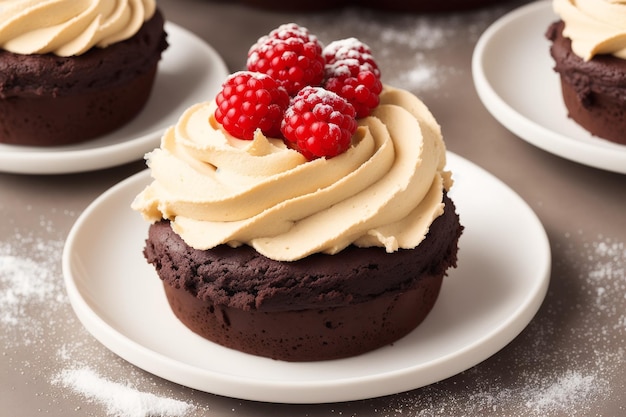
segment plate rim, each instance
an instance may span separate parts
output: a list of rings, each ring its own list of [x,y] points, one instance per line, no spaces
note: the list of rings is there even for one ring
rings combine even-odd
[[[64,146],[54,147],[39,147],[26,146],[27,151],[20,152],[21,145],[0,144],[0,172],[18,174],[68,174],[91,171],[113,167],[141,159],[142,155],[158,145],[159,140],[166,128],[156,128],[151,131],[139,136],[111,144],[103,144],[93,147],[88,147],[89,141],[85,142],[86,148],[63,150]],[[183,48],[170,41],[173,33],[180,37],[193,40],[197,48],[202,50],[212,64],[212,70],[219,74],[219,78],[225,78],[229,72],[224,60],[214,47],[191,31],[171,21],[165,21],[165,27],[171,47]],[[3,147],[12,151],[3,151]]]
[[[62,266],[65,284],[72,307],[82,324],[100,343],[119,356],[142,369],[165,379],[194,389],[235,398],[265,402],[305,404],[360,400],[398,393],[428,385],[459,373],[483,361],[503,348],[525,328],[541,306],[547,292],[551,269],[551,253],[546,231],[536,214],[520,196],[499,179],[473,163],[448,151],[449,156],[472,167],[507,189],[533,221],[545,250],[540,251],[546,259],[541,260],[541,278],[533,281],[534,285],[517,309],[507,319],[460,350],[439,358],[432,364],[438,372],[429,369],[430,380],[415,386],[408,381],[423,364],[386,372],[381,374],[335,379],[331,381],[301,381],[265,380],[225,374],[184,363],[140,344],[117,331],[89,307],[80,292],[73,274],[72,246],[83,224],[99,206],[111,197],[137,182],[148,179],[149,170],[143,170],[123,180],[107,190],[95,199],[77,219],[68,236],[62,253]],[[442,366],[436,367],[437,362],[453,363],[453,372]],[[98,326],[105,334],[94,334],[93,326]],[[476,358],[469,362],[464,358],[471,352]],[[361,390],[347,390],[338,388],[354,388],[357,383]],[[207,375],[212,375],[216,381],[207,381]],[[404,381],[398,389],[398,378]]]
[[[494,22],[481,34],[472,54],[471,66],[473,79],[476,91],[481,101],[488,111],[497,121],[514,134],[529,143],[538,148],[568,160],[592,167],[622,174],[626,173],[626,145],[622,145],[588,135],[592,141],[598,141],[598,144],[580,141],[549,129],[534,121],[518,112],[502,98],[485,73],[484,60],[492,43],[498,34],[508,29],[510,24],[538,15],[553,14],[550,0],[539,0],[519,7],[502,16]],[[520,37],[524,39],[532,39],[532,37]],[[554,15],[556,21],[558,16]]]

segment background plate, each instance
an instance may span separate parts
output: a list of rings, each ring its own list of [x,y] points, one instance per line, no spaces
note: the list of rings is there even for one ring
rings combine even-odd
[[[549,52],[550,43],[545,37],[548,26],[559,18],[553,13],[550,1],[540,1],[523,6],[500,18],[485,31],[479,40],[473,53],[472,66],[473,78],[478,95],[489,112],[504,126],[519,137],[544,150],[567,159],[590,166],[619,173],[626,173],[626,146],[595,137],[566,116],[567,112],[562,99],[559,76],[553,71],[554,63]]]
[[[216,345],[191,332],[175,318],[168,305],[159,279],[151,266],[143,258],[142,251],[148,227],[139,214],[130,209],[131,200],[150,182],[148,170],[140,172],[110,189],[94,201],[78,218],[67,239],[63,254],[63,268],[67,290],[74,310],[85,327],[106,347],[135,365],[158,376],[189,387],[221,395],[259,401],[291,403],[315,403],[345,401],[381,396],[417,388],[449,377],[479,363],[505,346],[526,326],[538,309],[546,294],[551,266],[550,248],[545,231],[534,213],[519,196],[495,177],[455,154],[449,153],[448,165],[454,173],[455,185],[451,193],[465,228],[460,244],[458,267],[444,281],[439,298],[431,313],[417,329],[394,344],[363,355],[341,360],[307,363],[291,363],[253,356]]]
[[[194,34],[170,22],[166,22],[165,27],[168,34],[169,47],[163,54],[151,96],[140,114],[126,125],[106,135],[79,144],[55,147],[35,147],[0,144],[0,171],[27,174],[55,174],[81,172],[111,167],[143,158],[145,153],[159,146],[161,136],[167,127],[174,124],[185,109],[195,103],[212,99],[219,90],[228,72],[226,65],[214,49]]]

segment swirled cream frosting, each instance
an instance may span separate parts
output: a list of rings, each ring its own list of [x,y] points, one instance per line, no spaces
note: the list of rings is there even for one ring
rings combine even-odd
[[[576,55],[587,61],[600,54],[610,54],[622,59],[626,59],[626,0],[553,0],[553,9],[565,23],[563,35],[571,39],[572,43],[572,49]]]
[[[362,118],[348,151],[330,159],[320,158],[308,162],[298,151],[287,148],[281,139],[265,137],[259,130],[252,141],[236,139],[224,131],[214,118],[215,102],[205,102],[189,108],[163,136],[161,146],[146,156],[154,181],[138,195],[131,206],[151,222],[169,218],[173,229],[191,247],[202,250],[225,244],[235,247],[245,244],[253,247],[260,253],[277,261],[293,261],[318,252],[333,254],[352,244],[362,247],[379,246],[390,252],[403,248],[415,248],[425,237],[433,220],[443,213],[442,193],[451,186],[450,174],[445,169],[445,147],[439,126],[425,105],[410,92],[385,86],[380,98],[380,104],[369,117]]]
[[[14,53],[25,54],[39,54],[52,53],[63,57],[80,55],[95,46],[101,48],[128,39],[137,33],[145,21],[152,17],[156,8],[155,0],[0,0],[0,48]]]

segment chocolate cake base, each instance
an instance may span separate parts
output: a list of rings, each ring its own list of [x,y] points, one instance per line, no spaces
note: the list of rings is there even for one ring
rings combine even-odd
[[[58,146],[81,142],[110,132],[119,128],[131,120],[142,110],[150,95],[157,69],[155,65],[151,70],[124,84],[110,88],[70,95],[29,97],[12,97],[0,101],[0,142],[19,145],[40,146]]]
[[[59,57],[52,54],[34,55],[22,55],[0,50],[0,142],[17,145],[42,146],[57,146],[81,142],[110,132],[119,128],[134,118],[142,110],[150,95],[161,54],[167,47],[163,16],[158,12],[143,25],[139,32],[128,40],[103,48],[93,48],[83,55],[71,57]]]
[[[178,319],[194,332],[218,344],[255,355],[288,361],[306,361],[327,360],[353,356],[393,343],[407,334],[423,321],[431,310],[438,296],[443,276],[424,276],[415,287],[396,294],[383,295],[358,304],[352,304],[342,307],[281,311],[268,311],[246,310],[213,304],[210,300],[201,300],[183,288],[177,288],[165,283],[164,288],[170,307]]]
[[[191,249],[171,228],[168,221],[160,221],[150,226],[144,254],[162,280],[172,311],[188,328],[211,341],[247,353],[287,361],[310,361],[334,359],[358,355],[392,343],[413,330],[430,312],[438,296],[443,278],[448,268],[456,266],[458,242],[462,229],[452,201],[445,195],[445,212],[433,222],[425,240],[415,249],[386,253],[383,248],[359,248],[351,246],[335,255],[316,254],[295,262],[278,262],[264,257],[248,246],[233,248],[223,245],[207,251]]]
[[[563,36],[564,23],[559,21],[552,24],[545,35],[552,43],[550,52],[555,62],[555,71],[559,73],[560,77],[563,101],[568,111],[568,116],[582,127],[595,136],[621,144],[626,144],[626,61],[609,55],[598,55],[586,62],[571,50],[571,40]]]

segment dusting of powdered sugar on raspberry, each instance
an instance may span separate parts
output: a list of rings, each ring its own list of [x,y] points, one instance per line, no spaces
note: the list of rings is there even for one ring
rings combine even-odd
[[[336,76],[348,76],[352,73],[346,63],[351,64],[357,67],[362,71],[371,69],[369,65],[360,63],[357,59],[353,58],[344,58],[343,60],[329,64],[327,64],[327,71],[332,73]]]
[[[332,42],[325,47],[323,51],[327,61],[331,56],[333,60],[350,59],[357,59],[363,55],[369,59],[373,59],[373,57],[369,51],[371,49],[356,37],[350,37],[335,41]]]

